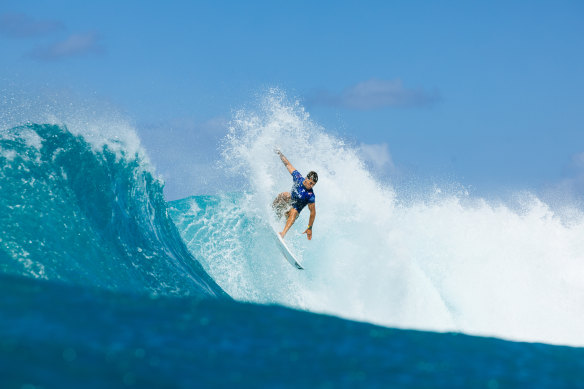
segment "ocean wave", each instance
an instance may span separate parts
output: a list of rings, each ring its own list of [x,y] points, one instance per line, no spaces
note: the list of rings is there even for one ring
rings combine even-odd
[[[584,267],[584,218],[580,209],[566,207],[561,214],[531,193],[517,193],[515,202],[491,201],[473,196],[462,190],[436,187],[432,192],[418,191],[405,196],[395,190],[391,183],[376,178],[360,156],[358,148],[344,142],[313,122],[303,107],[278,93],[267,95],[260,105],[237,112],[222,147],[224,168],[242,179],[240,194],[194,197],[170,203],[172,216],[189,248],[219,285],[235,299],[288,306],[394,327],[471,333],[512,339],[584,346],[581,328]],[[300,273],[281,257],[272,238],[270,224],[282,228],[283,222],[276,222],[270,204],[278,193],[290,189],[293,181],[273,150],[278,146],[300,172],[317,171],[320,179],[315,188],[317,214],[310,243],[302,233],[308,221],[308,211],[303,213],[285,238],[306,269]]]
[[[83,135],[69,131],[66,126],[47,124],[30,124],[0,131],[0,272],[36,278],[62,281],[112,289],[170,295],[226,296],[188,251],[168,215],[162,191],[164,185],[153,174],[144,156],[115,138],[89,142]]]

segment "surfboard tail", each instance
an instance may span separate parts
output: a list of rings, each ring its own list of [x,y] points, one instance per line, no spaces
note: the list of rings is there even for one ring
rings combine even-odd
[[[277,245],[280,251],[287,261],[298,269],[301,270],[305,270],[300,263],[292,253],[287,246],[285,242],[276,229],[272,227],[272,228]]]

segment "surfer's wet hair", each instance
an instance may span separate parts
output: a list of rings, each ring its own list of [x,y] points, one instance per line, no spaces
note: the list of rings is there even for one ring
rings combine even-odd
[[[307,174],[307,178],[311,180],[316,184],[318,180],[318,176],[316,172],[312,171],[311,171]]]

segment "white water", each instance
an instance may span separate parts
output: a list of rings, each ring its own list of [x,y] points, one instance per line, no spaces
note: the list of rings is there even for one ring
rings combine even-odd
[[[192,214],[216,235],[195,256],[201,259],[214,279],[235,299],[286,305],[389,326],[445,331],[449,330],[521,340],[584,346],[584,219],[577,209],[567,218],[557,216],[548,206],[529,193],[517,194],[517,205],[494,204],[462,194],[433,193],[413,201],[400,201],[391,186],[382,184],[370,174],[355,148],[349,147],[314,123],[298,103],[289,103],[278,91],[266,96],[259,108],[237,112],[223,146],[224,167],[245,179],[243,204],[235,207],[228,201],[211,215]],[[315,188],[317,214],[312,242],[301,235],[308,220],[308,211],[304,211],[286,240],[293,246],[307,270],[299,272],[278,256],[275,245],[270,244],[268,230],[257,226],[241,226],[238,221],[243,217],[263,221],[273,220],[270,204],[277,193],[291,189],[291,178],[273,150],[275,146],[280,148],[296,168],[305,175],[310,169],[319,172],[319,181]]]

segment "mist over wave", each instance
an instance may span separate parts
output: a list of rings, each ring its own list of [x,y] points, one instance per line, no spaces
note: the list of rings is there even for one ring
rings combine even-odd
[[[242,194],[194,197],[172,203],[172,215],[190,249],[220,286],[236,299],[266,303],[276,303],[391,326],[445,331],[452,330],[513,339],[577,345],[583,345],[584,291],[584,217],[576,208],[560,216],[531,193],[518,193],[515,204],[495,203],[460,192],[439,191],[401,198],[390,184],[378,180],[368,169],[358,151],[313,122],[300,104],[275,91],[267,94],[259,106],[237,112],[222,146],[222,165],[226,171],[242,179]],[[317,214],[312,242],[308,242],[302,233],[308,220],[308,211],[304,211],[286,238],[308,270],[300,273],[281,258],[271,238],[269,225],[284,225],[275,220],[270,206],[275,195],[291,188],[291,177],[272,150],[278,146],[302,175],[313,169],[320,175],[315,189]]]

